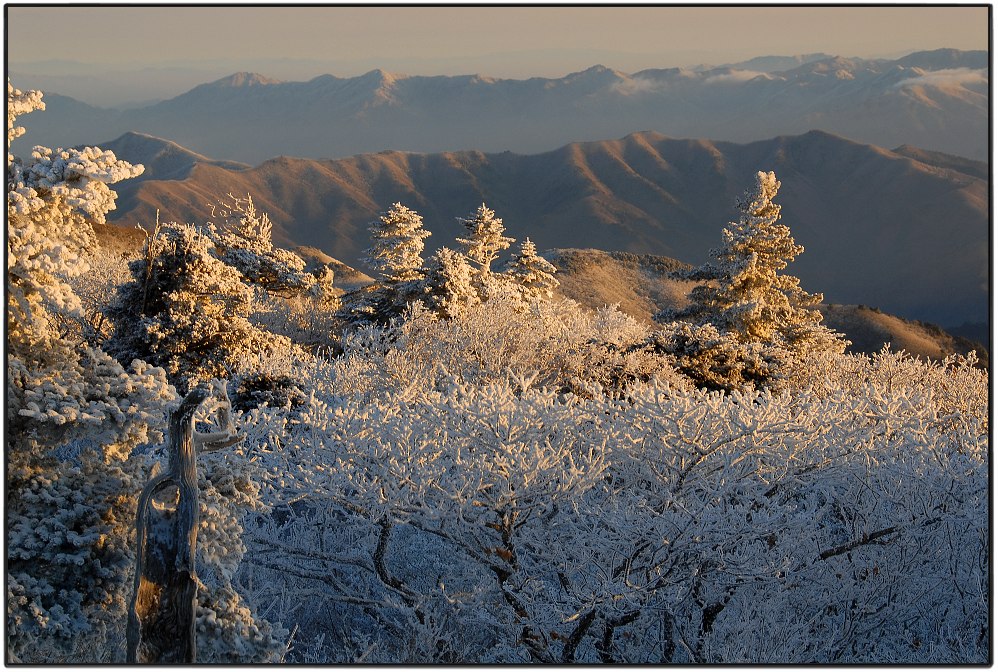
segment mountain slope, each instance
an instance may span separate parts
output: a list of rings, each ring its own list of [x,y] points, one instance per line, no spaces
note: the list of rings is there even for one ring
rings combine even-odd
[[[757,170],[774,170],[783,184],[779,196],[784,220],[806,252],[790,267],[809,291],[821,291],[833,303],[873,305],[902,316],[944,324],[988,321],[988,183],[974,176],[819,132],[746,144],[674,139],[652,133],[634,134],[620,140],[573,144],[541,155],[463,152],[432,154],[390,152],[324,161],[279,157],[249,169],[232,170],[212,163],[196,163],[185,180],[151,180],[114,185],[124,198],[113,220],[128,225],[152,221],[158,209],[165,220],[204,222],[213,203],[226,194],[250,194],[275,223],[275,240],[284,245],[312,245],[353,266],[369,243],[367,224],[397,200],[420,212],[432,233],[427,251],[452,243],[463,232],[456,220],[484,201],[504,220],[510,234],[519,239],[529,235],[541,249],[570,246],[669,256],[699,265],[720,242],[721,227],[737,216],[733,206]]]
[[[742,142],[819,129],[883,146],[909,145],[986,160],[989,116],[987,52],[940,51],[915,53],[895,61],[818,56],[760,59],[730,66],[698,69],[650,69],[629,75],[600,65],[560,78],[502,79],[479,76],[411,76],[375,70],[352,79],[324,75],[305,82],[284,82],[245,72],[199,86],[173,99],[116,113],[79,105],[70,111],[66,100],[31,119],[26,137],[14,143],[17,153],[29,151],[32,144],[81,144],[134,131],[172,139],[202,154],[252,163],[281,154],[319,158],[336,157],[386,150],[433,152],[468,149],[532,153],[551,150],[574,141],[621,136],[646,128],[680,137],[706,137]],[[21,88],[31,88],[31,82],[15,82]]]

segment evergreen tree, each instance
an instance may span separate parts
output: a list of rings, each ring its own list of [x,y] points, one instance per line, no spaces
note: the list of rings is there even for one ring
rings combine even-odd
[[[422,217],[414,211],[399,203],[395,203],[368,227],[375,245],[365,251],[368,256],[363,260],[378,273],[378,278],[383,284],[390,285],[421,279],[423,260],[421,256],[424,248],[423,239],[432,234],[428,231],[422,228]]]
[[[228,378],[251,358],[263,354],[291,350],[289,338],[260,330],[247,321],[253,294],[238,271],[214,257],[212,240],[192,225],[170,223],[147,237],[145,257],[130,264],[134,280],[121,288],[108,314],[116,328],[107,348],[120,360],[139,357],[164,368],[182,393],[197,383],[215,378]]]
[[[217,207],[213,208],[213,216],[208,227],[208,233],[215,246],[214,254],[224,263],[237,269],[245,281],[274,294],[288,296],[307,294],[311,292],[317,277],[305,271],[306,262],[292,251],[274,247],[272,240],[273,225],[267,213],[257,212],[251,196],[240,198],[229,195],[227,201],[220,201]]]
[[[759,172],[755,175],[756,183],[737,204],[741,214],[738,221],[730,223],[722,232],[723,242],[721,247],[710,252],[714,260],[698,268],[677,275],[683,279],[703,281],[689,293],[690,305],[681,311],[660,314],[659,319],[691,320],[694,324],[713,324],[720,332],[730,334],[739,342],[778,346],[800,353],[816,351],[843,351],[846,343],[840,336],[821,325],[821,312],[811,308],[822,301],[822,294],[808,294],[799,285],[799,278],[780,272],[804,249],[792,239],[788,226],[779,223],[781,207],[773,201],[780,186],[774,172]]]
[[[424,285],[426,294],[425,299],[429,307],[442,317],[455,318],[463,316],[470,307],[482,302],[474,282],[475,272],[465,256],[449,248],[445,247],[438,250],[428,261]]]
[[[500,252],[510,247],[514,239],[503,235],[505,230],[501,218],[496,217],[494,210],[488,209],[484,203],[467,218],[457,218],[468,231],[468,237],[456,239],[464,246],[464,254],[471,260],[478,265],[479,271],[482,275],[488,275],[491,271],[491,264],[498,256]]]
[[[123,597],[132,560],[128,541],[135,501],[137,461],[126,459],[135,445],[158,438],[165,411],[176,395],[162,371],[137,360],[128,371],[99,348],[62,330],[66,320],[80,318],[81,302],[67,280],[87,271],[82,252],[95,241],[91,222],[101,222],[114,205],[115,193],[106,185],[139,174],[143,171],[98,148],[55,150],[37,146],[30,162],[9,154],[9,143],[24,132],[15,122],[18,116],[44,107],[40,91],[19,91],[7,82],[7,278],[6,539],[7,651],[12,660],[31,663],[51,662],[113,644],[125,607]]]
[[[512,280],[522,287],[522,290],[526,298],[553,297],[553,291],[560,283],[553,275],[558,271],[551,263],[537,254],[536,245],[527,237],[522,243],[519,251],[507,266],[506,271]]]

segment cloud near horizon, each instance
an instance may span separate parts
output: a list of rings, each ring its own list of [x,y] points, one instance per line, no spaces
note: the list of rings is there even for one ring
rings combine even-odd
[[[760,71],[744,70],[735,70],[727,73],[709,76],[704,80],[704,84],[718,84],[741,83],[760,77],[768,79],[772,78],[768,73]]]
[[[919,76],[905,79],[894,84],[895,88],[900,88],[923,85],[940,87],[949,85],[982,84],[988,84],[988,76],[986,69],[955,68],[926,72]]]

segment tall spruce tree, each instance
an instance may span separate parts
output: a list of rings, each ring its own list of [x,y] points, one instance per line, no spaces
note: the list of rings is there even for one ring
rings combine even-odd
[[[788,227],[779,223],[781,207],[773,201],[781,185],[773,172],[760,172],[755,175],[755,185],[738,201],[739,221],[730,223],[722,232],[722,246],[710,252],[713,260],[702,266],[676,275],[684,279],[702,281],[689,293],[690,305],[682,310],[660,314],[659,319],[682,319],[698,324],[711,324],[740,342],[777,346],[800,354],[816,351],[843,351],[848,342],[821,324],[822,314],[812,307],[823,301],[822,294],[811,294],[801,289],[799,278],[781,272],[804,250],[794,240]]]

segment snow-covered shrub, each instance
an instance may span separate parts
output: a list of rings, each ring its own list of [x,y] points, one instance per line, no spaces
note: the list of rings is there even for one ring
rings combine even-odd
[[[300,406],[305,400],[305,395],[299,386],[299,382],[288,375],[275,375],[259,372],[247,374],[237,378],[234,392],[232,396],[232,406],[234,410],[245,411],[266,404],[271,407],[288,408]]]
[[[401,319],[383,327],[369,326],[346,334],[343,342],[344,354],[333,363],[338,384],[345,390],[366,390],[373,393],[383,389],[447,385],[452,380],[477,384],[501,380],[521,381],[521,385],[544,386],[584,395],[621,394],[631,382],[660,376],[682,386],[684,382],[671,366],[671,360],[641,347],[648,329],[611,307],[592,314],[571,301],[524,300],[516,289],[509,287],[488,300],[467,307],[457,316],[444,318],[416,304]]]
[[[212,240],[193,225],[170,223],[157,228],[147,239],[144,257],[131,263],[132,281],[122,287],[108,313],[116,328],[107,348],[120,359],[139,357],[164,368],[180,390],[185,391],[195,383],[215,378],[226,378],[246,368],[250,359],[262,356],[273,356],[294,349],[288,337],[265,332],[253,326],[247,319],[254,293],[243,281],[238,270],[214,257]]]
[[[938,386],[951,384],[941,368],[891,354],[891,362],[847,357],[866,379],[841,389],[829,378],[821,390],[712,392],[672,386],[658,379],[630,384],[626,398],[569,396],[513,377],[439,378],[440,384],[418,385],[407,375],[379,377],[380,386],[343,384],[369,357],[374,368],[407,338],[403,332],[369,329],[365,348],[353,343],[344,360],[310,370],[312,392],[293,420],[283,411],[261,408],[248,423],[260,461],[270,469],[275,514],[250,528],[244,578],[296,617],[305,640],[328,661],[405,662],[624,662],[628,663],[981,662],[988,657],[987,436],[980,421],[956,423]],[[956,375],[974,390],[962,397],[972,418],[987,416],[986,374],[964,366]],[[433,324],[454,329],[462,320],[437,320]],[[887,368],[908,372],[896,379]]]
[[[115,193],[106,185],[139,174],[141,170],[98,148],[58,150],[37,147],[29,162],[7,154],[7,402],[5,432],[7,437],[7,651],[21,662],[52,662],[84,658],[98,663],[114,658],[114,641],[122,633],[123,592],[131,557],[126,541],[135,503],[137,461],[125,460],[134,446],[158,438],[166,409],[176,396],[163,371],[131,359],[129,371],[86,339],[90,331],[66,326],[85,322],[84,307],[68,281],[86,272],[85,252],[93,243],[92,221],[101,222],[114,205]],[[43,107],[40,92],[22,92],[7,84],[8,142],[24,130],[15,125],[17,116]]]
[[[783,351],[757,343],[741,343],[730,332],[721,332],[710,323],[696,325],[686,322],[672,322],[655,332],[649,339],[649,347],[655,352],[673,357],[676,369],[685,375],[698,387],[714,390],[733,390],[757,386],[768,386],[779,373],[785,357],[781,357]]]
[[[87,272],[68,278],[68,282],[81,301],[82,311],[82,319],[74,320],[65,326],[64,331],[77,334],[79,338],[96,345],[102,345],[113,332],[113,327],[105,314],[105,309],[112,301],[119,287],[131,280],[129,265],[130,257],[121,253],[99,247],[86,250],[83,259],[87,267]]]

